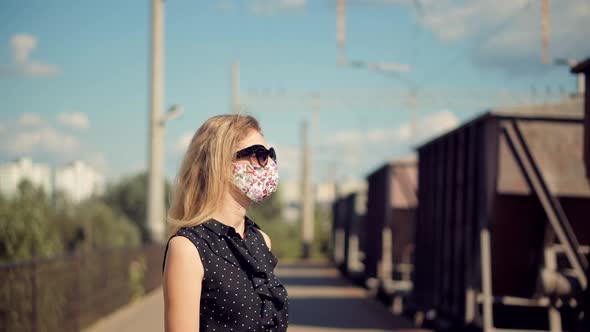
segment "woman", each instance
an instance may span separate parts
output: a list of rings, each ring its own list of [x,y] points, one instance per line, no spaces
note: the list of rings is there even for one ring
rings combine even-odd
[[[271,252],[271,239],[245,214],[251,203],[264,201],[277,189],[278,171],[274,149],[268,149],[256,119],[250,116],[238,115],[221,115],[210,118],[198,129],[189,146],[177,176],[168,219],[172,226],[172,232],[167,244],[163,265],[163,280],[165,307],[165,327],[167,332],[194,331],[287,331],[288,304],[287,291],[273,272],[278,260]]]

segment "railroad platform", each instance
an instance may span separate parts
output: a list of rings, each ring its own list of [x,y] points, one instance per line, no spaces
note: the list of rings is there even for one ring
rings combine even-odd
[[[391,331],[406,332],[417,332],[426,330],[414,328],[412,324],[407,318],[392,315],[386,307],[375,299],[369,296],[366,290],[355,285],[341,276],[338,270],[327,262],[281,262],[275,271],[281,280],[286,286],[289,296],[290,311],[289,332],[323,332],[336,331],[359,332],[363,331],[372,332]],[[160,287],[145,296],[143,300],[129,305],[100,320],[84,332],[123,331],[160,332],[164,330],[163,305],[162,287]]]

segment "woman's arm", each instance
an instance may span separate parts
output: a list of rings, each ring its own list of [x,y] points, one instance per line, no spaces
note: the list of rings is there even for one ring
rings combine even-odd
[[[165,263],[163,281],[165,312],[165,332],[192,332],[199,331],[199,317],[200,301],[202,282],[204,275],[204,268],[198,251],[194,244],[188,239],[182,236],[176,236],[170,239]]]

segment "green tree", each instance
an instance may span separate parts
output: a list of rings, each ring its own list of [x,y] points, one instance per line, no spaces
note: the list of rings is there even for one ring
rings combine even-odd
[[[315,210],[314,223],[314,239],[312,245],[312,258],[327,258],[329,254],[329,246],[330,234],[332,215],[331,207],[323,205],[316,204]]]
[[[280,190],[271,195],[265,202],[252,204],[248,212],[248,216],[258,224],[264,232],[268,234],[271,239],[272,245],[272,253],[279,258],[296,258],[300,256],[300,232],[297,224],[291,224],[284,221],[282,215],[283,208],[280,197]]]
[[[109,185],[103,197],[104,201],[107,205],[124,214],[130,220],[140,228],[142,241],[149,242],[149,232],[146,225],[147,188],[147,173],[143,172],[135,175],[124,178],[118,183]],[[170,185],[167,181],[165,184],[165,193],[166,211],[168,210],[170,197]]]
[[[23,180],[18,187],[18,192],[10,197],[0,197],[0,261],[26,260],[35,257],[48,257],[83,249],[88,250],[105,247],[137,246],[141,244],[141,232],[138,226],[132,222],[121,212],[110,207],[100,198],[91,198],[79,203],[73,203],[61,192],[56,192],[50,199],[41,188],[35,187],[29,180]]]
[[[141,244],[141,232],[138,227],[134,224],[124,215],[105,204],[102,200],[96,199],[92,199],[83,202],[76,207],[76,217],[77,221],[81,227],[81,237],[84,248],[90,250],[95,248],[114,247],[137,246]],[[75,236],[79,236],[80,232],[79,230]]]
[[[57,255],[63,252],[63,248],[58,227],[53,223],[48,221],[48,217],[51,213],[50,202],[42,189],[34,186],[29,180],[22,180],[18,186],[18,193],[13,197],[0,199],[0,260],[7,261],[27,259],[33,257],[47,257]]]

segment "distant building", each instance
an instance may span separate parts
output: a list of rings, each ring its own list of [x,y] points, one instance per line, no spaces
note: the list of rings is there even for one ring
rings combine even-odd
[[[301,194],[301,182],[296,180],[292,181],[283,180],[279,182],[278,186],[278,190],[280,193],[280,197],[281,203],[287,205],[293,202],[299,202]]]
[[[280,181],[278,190],[280,191],[280,197],[281,203],[283,207],[282,211],[282,215],[283,219],[287,222],[294,223],[299,219],[300,213],[301,181]]]
[[[106,181],[104,175],[96,171],[81,161],[77,160],[66,165],[56,168],[55,173],[55,190],[64,192],[68,198],[74,202],[79,202],[92,196],[95,195],[104,193]]]
[[[280,198],[283,208],[283,218],[289,222],[295,222],[300,218],[301,198],[301,187],[302,185],[300,181],[283,181],[279,183]],[[314,185],[314,191],[313,195],[315,204],[320,206],[329,207],[333,201],[336,195],[336,186],[334,182],[329,181],[320,183]]]
[[[319,183],[315,185],[315,201],[318,205],[326,207],[330,207],[335,199],[336,195],[336,185],[332,180],[327,182]]]
[[[283,181],[279,183],[279,189],[282,203],[288,204],[295,201],[299,202],[301,198],[301,187],[302,185],[300,181]],[[319,204],[330,203],[334,200],[336,193],[336,184],[332,181],[323,182],[314,184],[314,201]]]
[[[11,196],[17,193],[19,183],[23,180],[27,179],[36,186],[42,188],[49,196],[52,192],[52,179],[51,168],[49,165],[41,163],[33,163],[32,158],[24,157],[13,161],[0,163],[0,192],[6,196]]]

